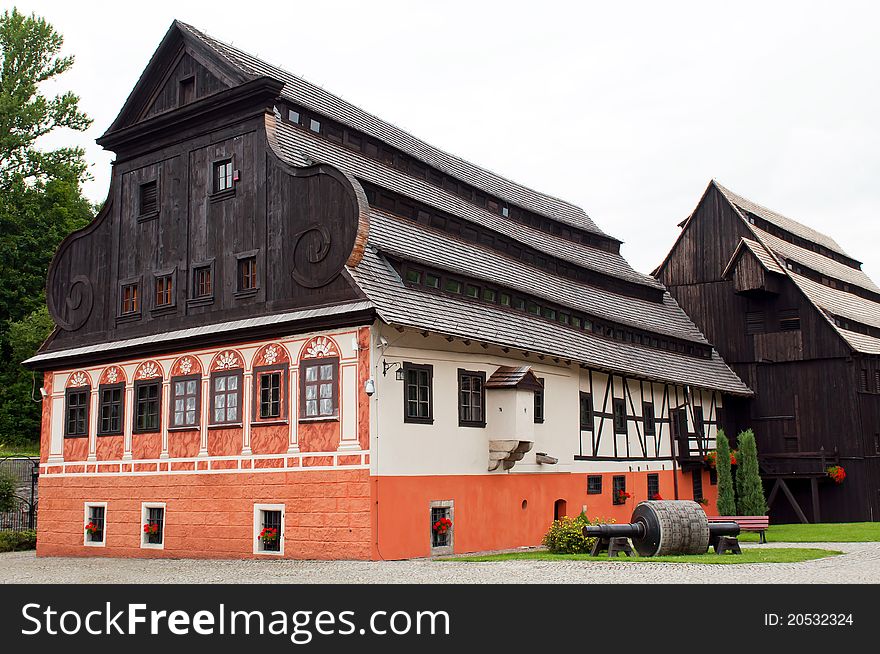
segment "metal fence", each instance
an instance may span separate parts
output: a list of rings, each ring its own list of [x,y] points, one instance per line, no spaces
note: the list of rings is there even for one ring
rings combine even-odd
[[[39,471],[39,457],[6,457],[0,459],[0,475],[12,477],[15,487],[15,506],[13,511],[0,513],[0,530],[7,530],[20,531],[36,529],[37,515],[37,482]]]

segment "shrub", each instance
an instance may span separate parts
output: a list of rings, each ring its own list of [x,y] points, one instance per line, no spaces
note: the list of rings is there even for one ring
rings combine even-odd
[[[0,552],[31,550],[36,548],[36,531],[0,531]]]
[[[596,539],[585,537],[582,532],[583,527],[590,524],[596,524],[610,521],[600,520],[591,521],[583,512],[574,518],[565,516],[558,520],[554,521],[545,535],[542,542],[551,553],[571,554],[589,553]]]
[[[15,510],[15,497],[16,487],[14,479],[5,471],[0,471],[0,513],[9,512]]]
[[[736,515],[736,508],[730,456],[729,442],[723,429],[718,429],[716,440],[717,446],[716,468],[718,492],[717,507],[719,515],[726,516]]]
[[[764,496],[762,482],[760,477],[755,437],[751,429],[739,434],[738,439],[739,450],[738,461],[738,468],[736,477],[737,505],[739,515],[765,515],[768,510]]]

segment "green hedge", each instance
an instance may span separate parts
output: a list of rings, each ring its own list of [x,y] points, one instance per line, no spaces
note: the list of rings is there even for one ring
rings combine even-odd
[[[36,548],[36,531],[0,531],[0,552],[31,550]]]

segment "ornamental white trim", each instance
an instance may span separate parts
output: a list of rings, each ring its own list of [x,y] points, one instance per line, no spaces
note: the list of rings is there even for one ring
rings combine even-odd
[[[317,336],[307,346],[303,358],[319,358],[339,356],[334,343],[331,339],[323,336]]]

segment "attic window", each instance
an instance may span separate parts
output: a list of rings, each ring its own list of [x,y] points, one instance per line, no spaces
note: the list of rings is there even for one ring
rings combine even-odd
[[[184,79],[179,82],[179,88],[178,105],[181,106],[191,102],[194,100],[195,92],[195,79],[193,75]]]
[[[158,205],[157,180],[152,180],[140,185],[139,190],[139,216],[149,216],[158,213]]]
[[[316,133],[321,133],[321,122],[313,118],[314,119],[310,119],[309,128],[312,131]]]
[[[288,120],[293,123],[299,124],[301,120],[300,112],[292,109],[288,110]]]
[[[509,217],[509,209],[507,206],[503,206],[501,212],[503,217]]]

